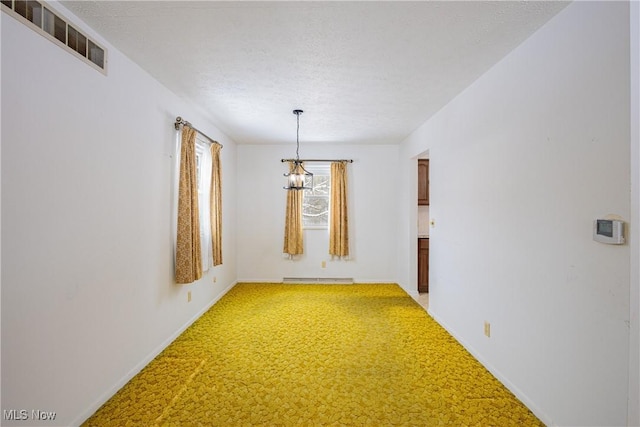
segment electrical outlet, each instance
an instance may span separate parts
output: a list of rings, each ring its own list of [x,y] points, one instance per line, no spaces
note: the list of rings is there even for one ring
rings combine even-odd
[[[321,268],[326,268],[326,261],[322,261],[321,264]]]
[[[488,337],[490,337],[490,323],[486,321],[484,323],[484,335]]]
[[[187,296],[187,301],[190,302],[191,302],[192,297],[191,292],[192,291],[188,291]]]

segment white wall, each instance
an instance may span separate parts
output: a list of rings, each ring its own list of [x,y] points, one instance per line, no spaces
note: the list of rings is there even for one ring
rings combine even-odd
[[[625,425],[628,417],[630,246],[605,245],[592,241],[592,219],[617,213],[637,231],[638,219],[630,220],[629,3],[574,2],[566,8],[404,141],[400,161],[406,166],[415,163],[415,157],[429,148],[431,180],[430,213],[437,226],[430,231],[430,312],[549,425]],[[407,280],[415,269],[412,224],[414,188],[408,188],[401,196],[402,213],[400,250],[409,262],[400,264],[399,278]],[[483,321],[491,322],[491,338],[483,337]],[[411,169],[400,179],[406,184],[416,181]]]
[[[282,187],[287,183],[283,175],[288,169],[281,159],[295,157],[295,145],[238,145],[238,281],[281,281],[283,277],[352,277],[358,282],[396,281],[396,257],[397,167],[398,145],[326,145],[306,144],[301,140],[300,158],[333,159],[353,159],[354,163],[348,165],[348,198],[351,256],[349,260],[332,260],[328,254],[328,232],[324,230],[304,230],[305,254],[292,261],[283,255],[283,241],[286,192]],[[304,120],[313,120],[311,112]],[[292,120],[292,132],[295,132],[295,121]],[[322,261],[327,261],[326,268],[321,267]]]
[[[109,53],[108,73],[106,77],[5,13],[1,13],[2,59],[2,409],[37,409],[57,412],[56,422],[45,425],[68,425],[81,422],[235,281],[235,195],[236,157],[235,144],[218,131],[203,114],[167,90],[106,42]],[[179,114],[222,143],[225,264],[209,272],[201,281],[186,287],[173,284],[171,224],[171,188],[175,131],[172,124]],[[72,22],[81,22],[56,5]],[[192,291],[192,301],[187,303],[186,291]],[[15,423],[33,425],[33,420]],[[86,26],[84,30],[100,41]]]
[[[631,101],[630,106],[631,134],[631,214],[633,227],[630,231],[631,268],[630,305],[630,346],[629,369],[629,396],[628,425],[640,426],[640,318],[639,314],[640,298],[640,227],[637,226],[640,222],[640,2],[630,2],[630,51]]]

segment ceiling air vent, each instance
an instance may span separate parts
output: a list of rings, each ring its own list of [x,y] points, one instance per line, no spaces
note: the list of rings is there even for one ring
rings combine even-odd
[[[78,30],[76,25],[71,23],[64,17],[44,2],[32,0],[25,1],[11,0],[1,0],[2,11],[15,18],[54,43],[73,53],[77,57],[106,75],[107,53],[105,49]]]

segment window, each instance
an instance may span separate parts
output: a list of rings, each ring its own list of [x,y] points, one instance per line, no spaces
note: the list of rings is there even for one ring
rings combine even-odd
[[[172,207],[172,225],[171,229],[174,251],[176,283],[191,283],[198,279],[197,261],[191,254],[201,251],[201,265],[203,273],[211,267],[222,264],[222,233],[221,200],[222,196],[220,151],[222,145],[211,146],[215,142],[200,134],[196,130],[186,126],[178,126],[176,134],[173,176]],[[197,207],[191,197],[197,195]],[[199,248],[193,245],[196,240],[200,240]],[[190,237],[198,229],[199,236]],[[183,136],[188,145],[182,146]],[[184,147],[186,158],[181,155]],[[201,225],[196,228],[196,221]],[[197,220],[192,216],[199,215]]]
[[[313,173],[313,189],[303,191],[303,227],[308,228],[327,229],[329,222],[330,186],[330,164],[305,164],[304,166],[309,172]],[[311,179],[307,178],[304,186],[311,186]]]
[[[212,244],[210,214],[210,198],[211,168],[212,162],[209,142],[202,141],[198,135],[196,142],[196,158],[198,199],[201,249],[202,267],[204,273],[212,266]]]

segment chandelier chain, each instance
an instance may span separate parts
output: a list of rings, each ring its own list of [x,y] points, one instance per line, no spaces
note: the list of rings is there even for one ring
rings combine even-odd
[[[283,188],[287,190],[309,190],[313,188],[313,174],[306,170],[300,161],[299,152],[299,134],[300,122],[299,124],[300,115],[304,111],[297,109],[292,111],[296,116],[296,156],[293,166],[290,170],[290,172],[285,174],[288,178],[288,186]],[[310,187],[305,186],[308,177],[310,186]]]
[[[296,113],[297,118],[297,122],[296,141],[296,159],[298,163],[299,161],[299,121],[300,113]]]

